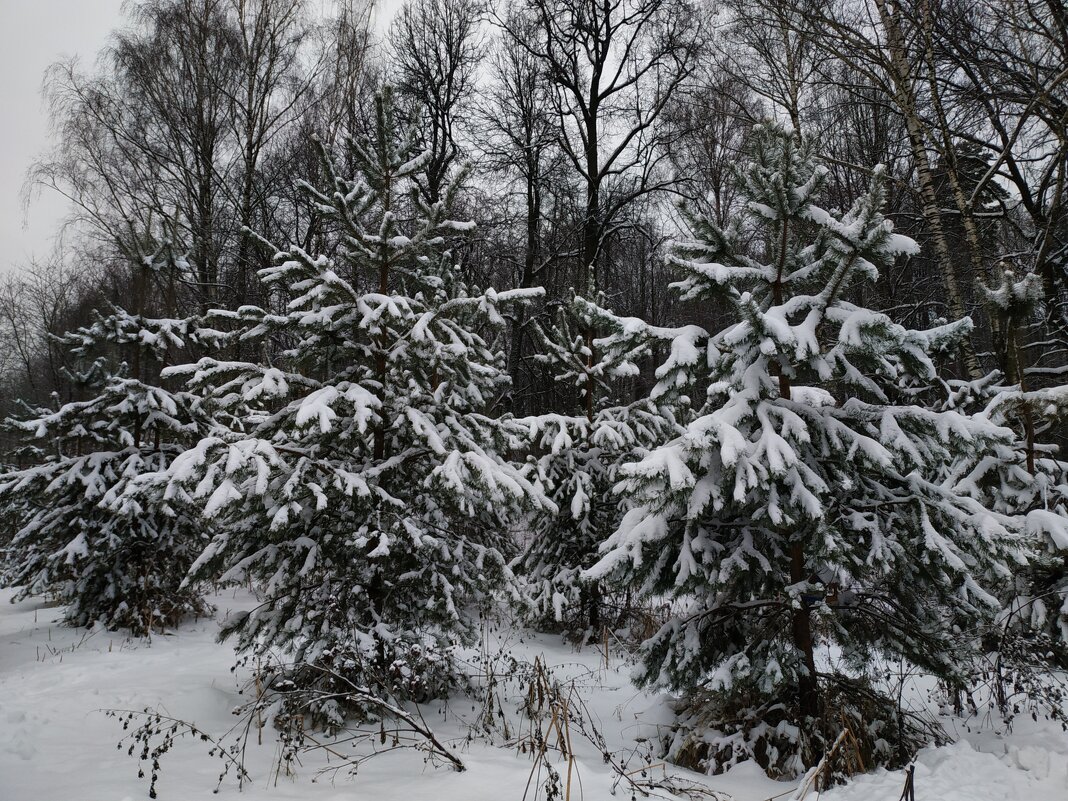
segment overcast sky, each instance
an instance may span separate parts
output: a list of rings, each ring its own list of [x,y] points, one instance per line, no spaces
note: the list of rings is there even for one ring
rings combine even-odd
[[[77,55],[90,64],[120,20],[121,0],[0,0],[0,275],[36,256],[42,257],[47,254],[66,207],[62,200],[46,193],[35,200],[26,215],[20,197],[27,170],[34,158],[48,146],[48,122],[40,90],[44,72],[49,65],[60,59]]]
[[[68,210],[67,203],[53,192],[41,192],[34,197],[27,211],[22,204],[22,191],[27,172],[33,160],[50,145],[48,121],[41,93],[44,72],[51,63],[75,55],[90,66],[108,40],[110,32],[122,22],[121,7],[124,0],[0,0],[0,276],[25,264],[34,257],[44,258],[51,250],[60,222]],[[377,26],[383,30],[400,0],[380,0]],[[333,6],[332,0],[312,0],[312,7],[324,12]]]

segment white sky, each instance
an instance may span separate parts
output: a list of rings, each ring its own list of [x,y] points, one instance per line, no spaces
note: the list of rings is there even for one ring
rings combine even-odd
[[[66,202],[53,192],[36,193],[27,211],[22,201],[22,193],[28,169],[35,158],[48,148],[50,142],[47,116],[41,92],[44,71],[55,61],[77,55],[85,65],[91,65],[108,40],[110,32],[122,22],[121,8],[124,0],[0,0],[0,277],[26,264],[34,257],[43,258],[51,251],[60,223],[68,209]],[[383,30],[400,0],[379,0],[377,27]],[[313,0],[312,5],[327,10],[333,5],[332,0]]]
[[[45,257],[67,207],[62,199],[46,193],[35,199],[26,215],[21,200],[21,193],[29,165],[48,145],[48,122],[40,90],[45,69],[57,60],[78,54],[85,63],[91,63],[120,19],[121,0],[0,0],[0,275],[27,262],[32,256]]]

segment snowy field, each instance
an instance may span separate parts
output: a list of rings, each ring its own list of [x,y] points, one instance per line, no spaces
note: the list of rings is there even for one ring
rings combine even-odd
[[[11,590],[0,591],[0,801],[119,801],[148,798],[148,782],[137,777],[139,762],[117,746],[122,725],[103,710],[152,708],[192,723],[213,736],[221,736],[235,724],[230,711],[245,699],[238,691],[250,679],[247,669],[231,670],[235,660],[230,646],[215,642],[215,620],[187,624],[172,635],[134,641],[105,630],[75,630],[54,624],[58,609],[37,602],[9,603]],[[461,697],[420,710],[439,738],[454,748],[468,769],[462,773],[426,764],[420,751],[399,750],[368,760],[353,777],[336,755],[304,753],[291,776],[277,770],[280,748],[271,726],[264,728],[262,745],[250,737],[246,761],[252,780],[240,791],[231,774],[222,784],[217,797],[251,801],[371,799],[407,801],[531,801],[544,798],[545,773],[532,777],[532,760],[516,748],[516,734],[472,737],[478,711],[467,698]],[[1026,718],[1007,736],[979,726],[952,725],[961,739],[954,745],[922,751],[916,765],[916,798],[921,801],[1068,801],[1068,737],[1058,726]],[[627,664],[614,657],[605,668],[603,656],[595,647],[578,652],[553,637],[520,635],[512,630],[503,643],[519,661],[541,656],[557,678],[572,680],[615,760],[641,781],[651,741],[671,717],[664,697],[647,695],[630,684]],[[654,762],[645,772],[659,782],[668,774],[677,788],[690,787],[692,797],[750,801],[790,797],[797,783],[769,781],[754,765],[742,764],[726,775],[706,777]],[[207,755],[208,744],[186,737],[161,759],[158,798],[181,800],[212,797],[222,763]],[[632,798],[633,788],[623,784],[595,747],[575,735],[571,798],[589,801]],[[878,771],[821,795],[828,801],[898,801],[904,780],[903,772]],[[247,596],[228,594],[213,598],[220,614],[252,604]],[[519,701],[513,688],[501,685],[501,705],[514,711]],[[567,762],[557,757],[555,765],[566,779]],[[680,798],[661,789],[653,797]]]

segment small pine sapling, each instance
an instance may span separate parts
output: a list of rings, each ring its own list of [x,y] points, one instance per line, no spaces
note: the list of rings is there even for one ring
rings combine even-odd
[[[532,601],[532,624],[544,629],[561,629],[575,637],[601,636],[603,626],[619,627],[629,611],[625,592],[614,593],[600,581],[582,580],[582,572],[597,561],[599,544],[617,527],[623,514],[621,498],[613,492],[621,465],[643,455],[647,446],[673,430],[673,418],[664,414],[655,399],[622,402],[618,389],[621,380],[635,373],[639,348],[619,349],[616,340],[629,319],[617,317],[603,306],[576,296],[568,307],[559,308],[550,328],[535,327],[541,348],[535,359],[548,366],[557,381],[576,398],[576,414],[547,413],[516,420],[535,443],[534,461],[540,482],[556,508],[538,513],[528,522],[532,537],[515,566]],[[594,340],[587,333],[595,330],[607,333],[605,338]]]
[[[1016,439],[993,452],[969,454],[963,461],[948,466],[951,482],[959,490],[1000,512],[1024,516],[1032,552],[1028,566],[1015,572],[999,594],[1005,607],[985,636],[989,655],[987,667],[975,682],[989,679],[992,700],[1007,719],[1013,717],[1023,705],[1063,718],[1064,686],[1053,677],[1068,665],[1068,464],[1059,457],[1057,447],[1043,440],[1068,412],[1068,386],[1033,387],[1025,361],[1027,328],[1041,316],[1042,295],[1041,280],[1032,272],[1019,273],[1003,262],[997,285],[984,288],[986,300],[1000,335],[1005,370],[978,382],[953,382],[949,404],[976,410],[979,414],[1016,432]]]

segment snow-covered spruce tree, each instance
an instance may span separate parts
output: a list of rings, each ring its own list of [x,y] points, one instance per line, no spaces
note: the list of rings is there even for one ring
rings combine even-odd
[[[141,634],[178,623],[184,616],[207,612],[196,585],[182,583],[187,570],[209,539],[197,510],[144,489],[130,492],[142,474],[162,471],[198,436],[192,398],[187,392],[169,390],[155,380],[170,356],[196,336],[193,320],[151,317],[114,307],[106,314],[98,313],[95,322],[59,338],[86,367],[71,378],[83,399],[48,408],[29,409],[20,419],[9,419],[6,425],[29,440],[18,456],[23,467],[0,474],[0,500],[18,513],[19,528],[13,539],[6,582],[20,588],[14,599],[46,594],[65,604],[64,618],[73,625],[103,624]],[[168,245],[134,265],[136,284],[175,268]]]
[[[657,402],[648,398],[625,404],[619,398],[619,381],[635,372],[633,351],[599,347],[585,332],[619,333],[628,320],[578,296],[566,307],[560,307],[550,327],[535,327],[541,348],[535,359],[548,366],[556,381],[572,392],[577,408],[572,415],[551,413],[518,419],[516,425],[527,429],[534,444],[538,479],[556,508],[539,511],[530,521],[531,539],[515,566],[533,603],[532,623],[543,628],[560,628],[572,635],[600,635],[601,626],[624,623],[615,612],[625,614],[627,604],[613,602],[610,591],[599,582],[581,580],[581,572],[596,563],[600,543],[618,526],[623,514],[621,498],[613,492],[621,465],[644,455],[648,446],[676,430],[671,417],[664,414]]]
[[[527,476],[499,455],[514,447],[501,421],[487,412],[508,383],[502,353],[490,336],[504,324],[498,306],[535,296],[535,290],[496,293],[467,288],[451,248],[472,226],[448,218],[457,183],[434,205],[426,205],[413,190],[427,158],[414,152],[412,134],[399,129],[388,88],[377,97],[371,138],[348,144],[358,173],[352,181],[340,176],[325,149],[320,148],[325,188],[303,186],[328,224],[336,225],[341,235],[338,257],[314,256],[295,246],[279,252],[260,277],[276,296],[278,314],[247,306],[233,315],[246,342],[258,343],[268,364],[207,361],[177,369],[219,409],[220,428],[174,462],[170,477],[170,496],[198,501],[221,530],[197,562],[192,575],[254,582],[264,596],[253,612],[235,616],[223,628],[246,654],[285,653],[286,667],[273,675],[329,727],[340,726],[347,714],[377,714],[368,697],[393,702],[441,695],[458,679],[453,646],[471,642],[477,631],[478,608],[500,590],[515,590],[509,564],[511,514],[519,507],[547,505]]]
[[[1068,412],[1068,386],[1032,387],[1024,364],[1024,339],[1029,324],[1041,313],[1042,293],[1040,277],[1033,273],[1019,273],[1004,263],[997,284],[983,290],[1001,336],[1006,371],[977,382],[953,382],[949,404],[960,407],[977,407],[983,416],[1018,433],[1015,443],[1002,445],[996,453],[976,453],[951,466],[951,483],[994,510],[1024,516],[1035,553],[1026,569],[1016,571],[1004,594],[1004,610],[988,636],[994,657],[998,700],[1004,713],[1009,713],[1007,684],[1030,685],[1044,682],[1043,671],[1068,668],[1068,464],[1060,458],[1056,447],[1041,440]]]
[[[917,248],[881,217],[882,175],[876,170],[871,189],[842,215],[814,205],[826,172],[796,135],[770,123],[755,129],[750,140],[751,163],[740,175],[740,189],[748,201],[745,213],[725,231],[707,219],[691,220],[698,240],[678,247],[676,263],[685,277],[674,286],[682,299],[726,298],[736,320],[718,333],[683,329],[661,382],[702,381],[708,386],[706,402],[680,435],[624,469],[621,487],[633,504],[589,577],[626,579],[639,593],[673,597],[675,613],[642,648],[641,682],[685,693],[690,712],[670,746],[672,756],[716,771],[750,757],[774,774],[794,774],[818,759],[845,724],[859,738],[867,765],[906,761],[920,736],[879,685],[878,659],[906,660],[953,684],[964,680],[982,645],[968,633],[998,610],[989,586],[1002,584],[1021,555],[1022,523],[1016,516],[996,513],[939,480],[945,464],[1011,441],[1011,431],[955,411],[937,412],[911,405],[908,384],[936,380],[932,352],[946,349],[971,330],[967,319],[925,331],[906,330],[881,314],[848,302],[851,286],[878,278],[878,267]]]
[[[21,529],[27,513],[26,499],[0,495],[0,587],[12,586],[10,576],[16,565],[16,552],[13,544],[15,535]],[[43,454],[40,449],[32,446],[22,446],[12,453],[5,454],[5,462],[0,465],[0,476],[8,474],[16,470],[19,464],[39,460]]]

